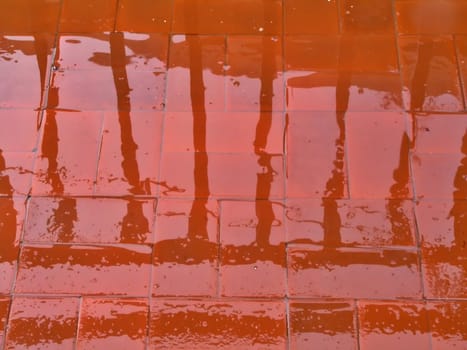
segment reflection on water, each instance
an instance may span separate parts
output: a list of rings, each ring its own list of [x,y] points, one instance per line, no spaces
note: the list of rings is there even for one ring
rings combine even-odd
[[[31,108],[38,109],[43,106],[43,101],[47,84],[49,63],[49,59],[52,53],[53,39],[53,35],[41,33],[30,36],[16,36],[4,35],[0,36],[0,69],[4,83],[0,88],[0,107]]]
[[[6,348],[39,347],[239,349],[330,348],[421,348],[465,345],[467,335],[461,325],[465,311],[467,264],[467,132],[462,117],[445,130],[427,142],[430,123],[423,130],[425,141],[417,139],[420,128],[406,132],[406,113],[435,113],[440,127],[449,111],[452,119],[466,107],[457,70],[465,65],[456,45],[465,29],[458,14],[451,17],[457,29],[445,36],[394,36],[410,32],[410,9],[426,6],[410,2],[339,0],[175,0],[167,2],[114,0],[99,4],[93,0],[5,1],[0,6],[0,103],[2,123],[9,124],[10,113],[38,114],[33,130],[43,138],[39,146],[27,144],[36,155],[31,191],[18,191],[17,181],[30,175],[16,140],[17,129],[0,148],[0,293],[13,300],[6,331]],[[446,12],[437,4],[443,18],[456,7],[451,4]],[[25,10],[24,19],[19,21],[17,7]],[[429,193],[445,197],[426,200]],[[176,186],[159,180],[167,176]],[[141,33],[120,32],[131,28]],[[25,202],[28,207],[24,232]],[[15,119],[18,126],[28,118]],[[452,139],[436,149],[449,135]]]
[[[412,241],[412,233],[410,220],[403,209],[405,202],[403,198],[407,198],[409,191],[410,172],[409,169],[409,153],[410,141],[407,133],[403,133],[400,150],[399,166],[394,170],[393,175],[394,183],[389,190],[392,200],[388,200],[386,206],[392,229],[394,239],[392,244],[399,245],[403,245],[405,242]]]
[[[13,193],[13,189],[8,175],[2,175],[2,173],[6,168],[5,159],[4,159],[2,150],[0,148],[0,293],[9,293],[13,279],[17,259],[19,250],[19,244],[17,234],[19,230],[18,219],[18,212],[15,207],[15,200],[11,197]],[[9,197],[1,198],[2,194]]]
[[[359,307],[359,320],[362,337],[359,344],[368,348],[376,348],[384,345],[388,348],[395,348],[399,347],[406,348],[429,349],[430,343],[428,317],[424,304],[415,302],[409,303],[369,303],[362,303]]]
[[[168,348],[215,349],[226,347],[236,348],[263,349],[283,349],[285,345],[285,305],[281,302],[247,302],[183,301],[155,301],[151,307],[151,327],[150,332],[151,346],[156,349],[163,345]]]
[[[82,310],[80,320],[80,324],[78,338],[78,347],[83,348],[101,348],[110,347],[117,348],[145,349],[145,344],[147,328],[147,324],[148,306],[146,301],[129,299],[122,300],[89,299],[85,298],[81,306]]]
[[[465,211],[465,205],[463,205],[462,201],[456,201],[456,199],[467,199],[467,129],[464,135],[460,151],[463,156],[458,167],[453,183],[455,191],[453,193],[454,204],[449,214],[454,218],[453,222],[454,228],[454,247],[460,250],[467,250],[467,211]]]
[[[214,282],[218,252],[217,241],[210,239],[208,228],[209,218],[213,213],[208,210],[208,201],[210,194],[208,171],[208,154],[206,148],[206,123],[207,119],[206,110],[205,87],[203,72],[203,41],[197,36],[191,36],[186,39],[188,47],[189,71],[189,85],[191,106],[193,122],[193,148],[194,166],[193,173],[195,197],[187,214],[188,218],[187,227],[181,228],[186,234],[174,239],[158,240],[155,246],[155,263],[154,292],[160,294],[182,294],[208,295],[212,293]],[[192,278],[196,276],[200,281],[189,286],[175,281],[168,286],[167,282],[173,278],[184,279],[188,277]],[[176,214],[172,210],[161,213],[168,218]],[[187,21],[196,21],[195,16],[187,16]],[[160,216],[157,220],[163,220]],[[155,234],[164,233],[160,231]]]
[[[7,339],[10,348],[51,348],[56,347],[62,349],[73,349],[78,325],[78,316],[79,298],[27,298],[17,297],[12,302]]]
[[[422,260],[426,273],[427,294],[437,297],[442,297],[446,296],[464,298],[467,294],[465,286],[465,281],[467,277],[467,200],[465,202],[467,185],[466,180],[467,166],[467,131],[463,137],[460,152],[462,156],[453,183],[452,204],[445,201],[420,203],[419,214],[423,224],[421,233],[423,237]]]
[[[405,37],[400,39],[401,53],[401,63],[403,67],[402,75],[404,84],[404,94],[406,109],[413,111],[437,111],[452,112],[461,110],[463,106],[453,42],[451,38],[445,37],[436,37],[427,36],[425,37]]]
[[[318,301],[316,302],[303,302],[293,301],[290,305],[290,316],[291,348],[306,348],[310,344],[318,344],[324,348],[341,349],[352,349],[356,348],[355,325],[354,323],[355,315],[354,305],[346,302],[332,302],[326,303]]]

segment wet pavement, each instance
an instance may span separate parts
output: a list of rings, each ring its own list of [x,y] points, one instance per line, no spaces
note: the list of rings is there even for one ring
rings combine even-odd
[[[0,349],[360,349],[467,349],[467,2],[462,0],[99,0],[0,0],[0,313]]]

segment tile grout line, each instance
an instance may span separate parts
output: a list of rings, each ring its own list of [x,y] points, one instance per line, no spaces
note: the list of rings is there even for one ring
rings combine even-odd
[[[152,297],[151,292],[152,288],[150,286],[149,290],[150,290],[148,299],[147,304],[147,308],[146,313],[147,311],[146,320],[147,324],[146,325],[146,330],[145,339],[144,343],[145,343],[144,349],[146,350],[150,348],[150,342],[151,336],[150,332],[151,312],[151,307]],[[151,271],[151,277],[152,275],[152,269]]]
[[[104,141],[104,130],[106,119],[106,112],[102,112],[100,113],[101,117],[101,126],[98,134],[99,138],[98,147],[96,158],[96,168],[93,181],[92,188],[92,197],[96,196],[98,177],[99,179],[99,166],[101,158],[102,153],[102,149]],[[116,112],[119,113],[119,111]]]
[[[285,298],[282,296],[258,296],[258,297],[234,295],[221,297],[219,298],[210,296],[206,294],[188,295],[189,294],[182,295],[174,294],[172,295],[162,295],[156,298],[159,300],[178,300],[182,299],[220,301],[234,301],[267,302],[282,302],[289,301],[293,302],[297,301],[304,302],[308,301],[312,302],[329,301],[355,300],[359,301],[393,303],[407,303],[411,302],[420,303],[426,302],[435,303],[465,303],[467,300],[464,298],[424,298],[414,297],[398,298],[397,296],[391,297],[370,297],[354,298],[342,296],[331,297],[306,295],[308,296],[293,295],[293,298]],[[68,298],[85,298],[109,300],[113,299],[130,300],[138,299],[143,300],[147,300],[147,295],[139,294],[90,294],[68,293],[39,293],[22,292],[15,293],[14,297],[29,298],[43,298],[47,299]],[[1,298],[8,298],[10,295],[2,295]]]
[[[290,313],[290,301],[286,295],[283,301],[285,305],[285,318],[286,332],[285,337],[286,335],[286,349],[289,350],[291,349],[291,332]]]
[[[433,337],[432,333],[431,320],[429,315],[428,304],[426,300],[424,300],[423,303],[423,307],[426,312],[427,332],[427,334],[429,341],[430,350],[434,350],[435,349],[433,345]]]
[[[221,223],[222,209],[222,205],[221,200],[216,200],[216,204],[218,209],[218,217],[216,225],[217,230],[216,234],[217,244],[217,266],[216,283],[217,281],[216,290],[216,298],[220,299],[221,297],[221,261],[222,257],[221,234]]]
[[[355,333],[357,349],[359,350],[361,349],[360,336],[361,336],[360,331],[360,324],[359,305],[359,299],[355,299],[354,302],[354,310],[355,314],[354,315],[355,329],[356,335]]]
[[[287,81],[286,74],[287,68],[286,64],[287,60],[286,51],[286,29],[287,21],[286,17],[287,0],[282,0],[281,37],[281,65],[282,95],[282,139],[282,166],[283,178],[282,182],[283,186],[283,191],[282,196],[283,200],[282,221],[284,229],[284,257],[285,269],[283,279],[284,277],[284,295],[282,299],[285,306],[285,344],[287,350],[291,350],[291,334],[290,311],[288,276],[288,235],[286,227],[286,215],[288,174],[287,172],[288,164],[288,149],[287,141],[289,121],[289,116],[287,110]]]
[[[426,300],[425,282],[425,270],[422,263],[421,235],[419,227],[419,222],[418,217],[416,214],[415,206],[416,208],[416,203],[414,203],[414,205],[412,209],[413,210],[414,222],[415,238],[416,238],[418,262],[419,267],[420,271],[420,288],[421,296],[422,300]]]
[[[83,297],[84,296],[80,295],[78,301],[78,310],[77,319],[76,332],[75,337],[73,341],[73,345],[74,349],[78,349],[78,340],[79,334],[82,315]]]

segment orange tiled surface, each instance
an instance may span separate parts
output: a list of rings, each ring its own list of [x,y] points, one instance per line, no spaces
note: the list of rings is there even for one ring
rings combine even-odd
[[[353,349],[357,350],[390,349],[467,349],[467,5],[464,0],[100,0],[0,0],[0,301],[0,349]]]

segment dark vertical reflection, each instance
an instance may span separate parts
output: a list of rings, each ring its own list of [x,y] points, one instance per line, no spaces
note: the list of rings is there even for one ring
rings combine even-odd
[[[454,249],[467,249],[467,214],[465,200],[467,200],[467,130],[463,137],[461,149],[463,156],[457,170],[454,180],[454,186],[455,190],[453,193],[453,206],[450,212],[450,216],[454,219],[453,225],[454,233]]]
[[[0,264],[5,263],[12,263],[16,260],[18,253],[18,249],[15,249],[15,245],[17,225],[17,212],[14,205],[14,201],[12,197],[13,193],[14,192],[8,175],[3,175],[3,173],[6,169],[6,162],[3,156],[3,152],[0,148],[0,195],[4,195],[8,196],[4,198],[0,197]]]
[[[57,113],[55,109],[58,105],[59,101],[59,92],[58,88],[50,88],[49,95],[48,105],[51,109],[47,111],[44,129],[43,139],[41,151],[41,157],[47,159],[48,163],[47,172],[45,176],[45,181],[52,187],[51,194],[54,196],[64,196],[64,185],[61,176],[66,176],[66,169],[60,168],[58,163],[59,141],[57,118]],[[50,232],[57,232],[57,241],[62,242],[69,242],[73,240],[75,235],[74,230],[74,225],[77,220],[76,199],[64,197],[59,200],[58,207],[54,209],[53,214],[48,220],[47,225]],[[57,48],[57,55],[59,55],[59,48]]]
[[[0,195],[12,196],[14,191],[12,186],[10,182],[10,179],[8,175],[3,175],[3,170],[4,172],[7,168],[5,159],[3,155],[3,151],[4,150],[0,149]]]
[[[427,37],[425,38],[421,38],[419,42],[418,51],[416,58],[416,63],[413,78],[410,87],[410,111],[418,111],[423,110],[426,92],[428,76],[433,55],[433,51],[434,43],[432,38]]]
[[[149,222],[143,211],[143,206],[144,202],[140,201],[131,198],[127,200],[127,211],[126,215],[122,218],[121,233],[121,242],[134,243],[142,243],[146,242],[147,235],[150,230],[149,226]]]
[[[45,96],[45,91],[47,83],[46,78],[47,80],[48,58],[50,49],[49,45],[50,41],[48,35],[42,34],[34,34],[34,45],[38,67],[39,68],[40,80],[41,97],[40,98],[39,111],[43,106],[43,100]],[[38,127],[39,125],[39,118],[38,120]]]
[[[337,199],[345,194],[345,116],[347,112],[349,103],[351,82],[352,74],[348,71],[339,71],[336,87],[336,122],[338,126],[339,132],[338,136],[335,141],[336,151],[335,158],[333,162],[334,166],[331,175],[326,184],[325,194],[322,201],[323,211],[323,232],[324,230],[323,244],[325,248],[333,248],[338,247],[341,243],[341,220],[339,212]],[[352,52],[353,46],[350,40],[344,46],[344,41],[345,37],[342,37],[339,46],[338,67],[346,63],[341,61],[345,59],[352,58]],[[348,51],[343,54],[343,50]]]
[[[203,75],[203,46],[201,38],[196,35],[186,36],[188,46],[190,82],[190,93],[192,110],[193,126],[194,164],[193,176],[194,180],[194,199],[189,214],[186,238],[158,242],[158,253],[156,257],[156,263],[175,262],[180,264],[193,265],[208,261],[212,264],[218,256],[217,245],[209,240],[208,229],[208,215],[210,215],[207,205],[210,194],[208,171],[208,156],[206,146],[206,128],[207,116],[205,104],[205,85]],[[186,10],[185,17],[191,28],[195,28],[197,24],[197,18],[189,10],[188,2],[196,8],[199,0],[187,0],[184,6]],[[162,215],[169,215],[167,212]]]
[[[263,53],[262,51],[261,74],[260,103],[260,114],[256,129],[254,144],[254,151],[258,158],[258,164],[262,167],[263,172],[257,174],[256,195],[255,209],[257,218],[256,235],[256,241],[258,245],[263,247],[269,245],[269,239],[275,218],[272,202],[269,200],[272,183],[274,179],[275,172],[271,164],[273,155],[266,152],[267,142],[272,123],[273,98],[274,96],[273,83],[277,73],[275,49],[275,45],[269,36],[263,36],[262,41]]]
[[[404,199],[409,195],[409,182],[410,178],[409,167],[409,155],[410,141],[407,133],[404,133],[402,137],[400,152],[399,164],[393,173],[394,184],[390,187],[390,195],[391,199],[387,200],[386,208],[388,213],[388,217],[391,223],[391,227],[393,235],[393,239],[392,243],[396,245],[403,245],[412,241],[411,228],[410,221],[403,209]]]
[[[205,106],[205,86],[203,77],[202,46],[201,39],[197,36],[193,36],[188,38],[190,82],[190,95],[192,108],[193,126],[194,162],[194,189],[195,199],[192,204],[189,216],[188,227],[188,240],[208,240],[208,211],[206,205],[210,194],[208,174],[208,156],[206,148],[206,126],[207,118]],[[190,7],[188,3],[196,2],[194,8],[198,8],[199,4],[199,0],[185,0],[185,20],[189,28],[197,28],[198,24],[198,18],[189,12]]]
[[[349,35],[344,35],[340,37],[338,56],[338,71],[335,100],[336,112],[336,122],[338,126],[339,133],[335,141],[336,151],[333,163],[334,167],[327,182],[322,200],[323,214],[323,251],[310,251],[306,253],[304,258],[294,261],[300,270],[316,264],[322,264],[326,261],[330,264],[338,266],[348,266],[362,264],[389,266],[393,267],[400,266],[410,266],[416,263],[416,255],[409,252],[388,250],[360,252],[343,249],[342,235],[341,231],[342,223],[338,200],[343,197],[346,192],[345,145],[346,139],[345,118],[349,108],[350,96],[350,90],[352,86],[352,71],[339,69],[348,64],[347,60],[352,60],[354,56],[354,40],[359,40]],[[401,163],[395,173],[396,184],[391,188],[394,192],[404,185],[404,181],[408,181],[408,164],[406,158],[401,157]],[[401,154],[405,155],[408,139],[404,138],[402,142]],[[400,208],[400,203],[396,203],[393,209],[393,216]]]
[[[412,119],[412,132],[413,138],[411,148],[415,147],[417,134],[416,125],[416,111],[422,111],[425,99],[428,78],[431,62],[433,55],[434,43],[433,38],[425,37],[418,40],[418,51],[415,58],[416,60],[414,74],[409,88],[410,92],[410,108]]]
[[[61,175],[63,175],[64,169],[59,168],[58,163],[58,145],[59,141],[58,134],[58,127],[56,117],[56,112],[53,110],[48,111],[44,129],[44,133],[42,147],[42,157],[48,159],[48,165],[46,177],[46,182],[50,184],[52,188],[52,195],[57,196],[63,196],[64,192],[64,185],[61,179]],[[68,242],[73,240],[75,234],[73,233],[74,224],[77,220],[76,199],[66,197],[59,200],[57,209],[54,209],[53,215],[47,221],[48,229],[52,232],[57,232],[57,240],[63,242]],[[58,93],[57,89],[52,93]],[[54,96],[56,97],[58,101],[58,96]]]
[[[125,60],[125,45],[123,33],[111,33],[109,38],[110,42],[110,58],[111,66],[117,98],[118,119],[120,127],[122,162],[122,167],[124,176],[131,187],[129,190],[133,195],[146,194],[150,194],[150,185],[144,186],[140,179],[139,168],[136,157],[136,153],[138,146],[134,139],[132,130],[130,90],[126,68],[122,64]],[[121,230],[121,242],[136,243],[141,243],[145,242],[147,233],[149,232],[149,223],[143,212],[143,202],[130,198],[127,203],[127,212],[122,221]]]
[[[110,33],[110,45],[111,65],[117,98],[117,107],[119,119],[121,139],[121,151],[123,159],[122,164],[123,173],[131,188],[128,190],[133,194],[151,194],[146,191],[150,191],[149,186],[143,187],[140,178],[139,168],[136,157],[136,152],[138,148],[133,136],[131,117],[130,113],[131,109],[130,92],[131,91],[125,66],[122,66],[122,62],[125,62],[125,46],[123,33]]]
[[[48,231],[56,233],[56,240],[60,242],[72,242],[75,236],[74,226],[78,219],[78,215],[76,207],[76,199],[72,198],[63,198],[59,201],[57,209],[53,209],[53,215],[47,219],[47,227]]]
[[[44,98],[47,85],[48,71],[49,67],[48,62],[52,49],[52,38],[50,34],[46,33],[37,33],[32,36],[32,40],[12,40],[8,39],[4,36],[0,36],[0,53],[2,54],[2,58],[6,61],[13,61],[21,65],[21,62],[16,61],[15,52],[20,51],[27,56],[35,56],[39,75],[39,81],[40,97],[38,103],[35,107],[37,112],[37,128],[40,127],[43,103]],[[30,38],[30,36],[23,36],[23,38]]]
[[[261,69],[259,74],[260,82],[260,110],[253,143],[254,150],[261,172],[257,173],[255,200],[256,225],[255,230],[256,235],[254,244],[250,246],[234,246],[228,245],[223,247],[223,263],[231,265],[249,264],[259,261],[269,261],[280,266],[285,266],[285,248],[283,242],[276,245],[271,244],[270,239],[273,225],[279,225],[281,221],[276,218],[273,208],[273,203],[269,198],[274,177],[277,173],[272,166],[272,159],[278,155],[267,152],[267,143],[272,124],[273,113],[274,81],[277,77],[278,70],[282,68],[276,60],[277,55],[276,50],[277,43],[268,35],[262,37]],[[267,12],[267,5],[264,4],[265,23],[277,23],[273,14]]]
[[[208,221],[208,211],[206,207],[210,192],[208,174],[208,156],[206,148],[206,127],[207,117],[205,107],[205,87],[203,78],[202,55],[202,44],[198,36],[192,36],[188,41],[190,60],[190,93],[192,105],[193,127],[194,159],[194,192],[195,196],[190,213],[188,225],[188,239],[208,239],[207,225]]]

